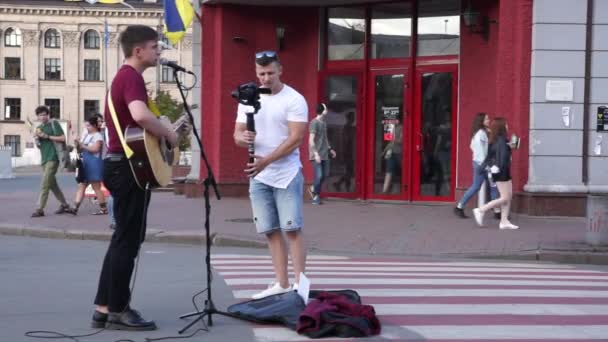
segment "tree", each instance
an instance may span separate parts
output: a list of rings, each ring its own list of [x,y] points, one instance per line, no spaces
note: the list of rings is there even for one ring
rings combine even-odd
[[[178,103],[175,99],[172,98],[168,92],[164,91],[159,91],[154,101],[159,110],[161,114],[168,117],[171,122],[175,122],[179,118],[181,117],[184,112],[183,104]],[[190,148],[190,139],[189,135],[180,137],[179,142],[179,149],[182,151],[186,150]]]

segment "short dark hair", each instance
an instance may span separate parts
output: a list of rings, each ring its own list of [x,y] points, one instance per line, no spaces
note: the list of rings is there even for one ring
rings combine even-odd
[[[327,111],[327,108],[325,104],[323,103],[319,103],[317,106],[316,110],[316,114],[322,114],[326,109]]]
[[[35,110],[35,112],[37,116],[43,113],[46,113],[48,115],[50,114],[50,110],[47,106],[41,105],[42,106],[38,106]]]
[[[120,35],[120,44],[122,48],[124,54],[126,58],[132,57],[133,50],[136,46],[140,46],[145,43],[151,41],[158,41],[158,34],[155,30],[148,26],[142,25],[129,25]]]
[[[96,129],[98,129],[99,122],[98,121],[98,117],[96,116],[91,116],[91,117],[87,119],[87,121],[90,125]]]

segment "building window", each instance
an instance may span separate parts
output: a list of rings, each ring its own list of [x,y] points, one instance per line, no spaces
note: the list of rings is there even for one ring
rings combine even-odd
[[[21,155],[21,151],[20,136],[18,135],[5,135],[4,138],[4,145],[6,146],[10,146],[12,151],[12,156],[15,157],[20,157]]]
[[[372,7],[371,14],[371,58],[375,59],[392,58],[405,58],[410,57],[411,51],[412,13],[412,3],[386,3],[384,4],[377,4]]]
[[[20,58],[10,57],[6,57],[5,59],[5,63],[4,67],[5,73],[4,78],[7,79],[20,79],[21,77],[21,65]]]
[[[89,81],[99,81],[100,79],[100,61],[98,60],[89,60],[85,59],[84,62],[84,80]]]
[[[56,58],[46,58],[45,61],[45,80],[61,80],[61,70],[60,59]]]
[[[17,29],[10,28],[5,31],[5,36],[4,45],[8,47],[17,47],[21,46],[22,42],[22,38],[20,29],[16,28]]]
[[[424,56],[458,55],[460,52],[460,0],[446,0],[441,2],[441,5],[430,0],[425,0],[420,2],[419,7],[417,50],[417,56]]]
[[[99,33],[94,30],[87,30],[84,36],[84,48],[87,49],[99,49],[100,47],[100,38]]]
[[[364,49],[366,29],[366,25],[365,8],[357,7],[343,7],[339,8],[330,8],[328,12],[328,60],[360,60],[364,58],[365,47]]]
[[[45,32],[44,39],[46,48],[59,48],[60,46],[60,37],[59,32],[55,29],[50,29]]]
[[[97,100],[84,100],[84,117],[85,121],[96,114],[99,113],[99,101]]]
[[[5,98],[4,106],[5,112],[5,117],[4,115],[5,120],[21,120],[21,99],[19,98]]]
[[[173,71],[174,70],[170,67],[163,65],[162,68],[162,74],[161,81],[164,83],[174,83],[175,81]]]
[[[58,119],[61,117],[60,112],[61,112],[60,105],[60,99],[51,99],[47,98],[44,102],[47,107],[49,108],[50,112],[50,118]]]

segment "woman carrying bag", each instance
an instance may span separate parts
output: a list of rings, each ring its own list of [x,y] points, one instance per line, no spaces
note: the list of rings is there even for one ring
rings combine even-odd
[[[96,194],[100,209],[95,215],[104,215],[108,213],[107,205],[106,204],[104,194],[101,188],[101,183],[103,179],[103,161],[101,156],[103,145],[103,136],[99,131],[98,118],[94,116],[88,119],[85,125],[87,132],[81,137],[80,141],[75,140],[75,145],[78,152],[80,161],[76,179],[78,183],[78,187],[74,201],[74,207],[69,210],[71,214],[76,215],[84,196],[86,188],[90,184]]]
[[[512,223],[508,220],[512,195],[512,184],[510,171],[511,161],[511,148],[508,143],[507,136],[508,125],[504,118],[497,118],[492,121],[490,128],[490,132],[488,154],[485,161],[482,165],[484,169],[488,170],[488,176],[497,185],[500,196],[498,199],[493,200],[481,207],[473,209],[474,219],[479,226],[483,226],[483,218],[486,211],[499,206],[501,207],[501,219],[499,225],[500,230],[511,229],[516,229],[520,228]]]
[[[490,122],[489,116],[485,113],[481,112],[476,114],[472,125],[470,149],[473,153],[472,159],[473,161],[473,183],[467,190],[454,209],[454,213],[459,217],[464,218],[468,217],[464,214],[464,209],[469,200],[480,191],[482,185],[487,179],[487,173],[482,166],[482,165],[486,158],[488,151],[488,133]],[[496,199],[498,195],[495,187],[490,187],[491,193],[491,199]]]

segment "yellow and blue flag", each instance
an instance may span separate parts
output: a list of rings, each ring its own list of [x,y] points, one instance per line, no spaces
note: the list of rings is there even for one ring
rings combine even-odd
[[[182,40],[185,34],[187,29],[192,23],[195,13],[192,6],[188,0],[164,0],[164,8],[165,28],[164,33],[171,43],[175,44]]]

